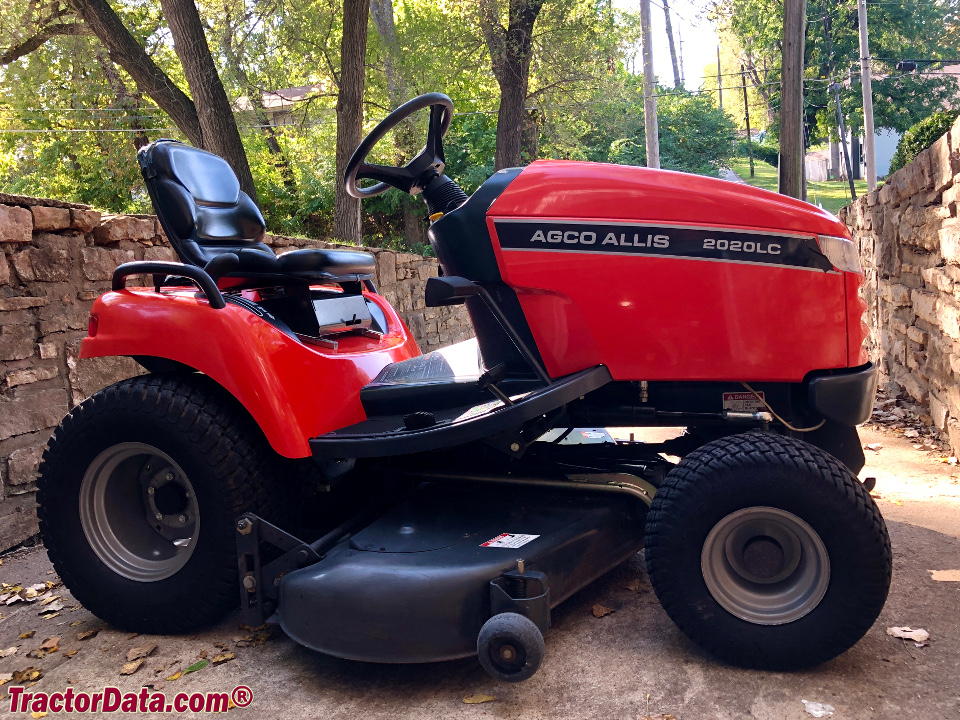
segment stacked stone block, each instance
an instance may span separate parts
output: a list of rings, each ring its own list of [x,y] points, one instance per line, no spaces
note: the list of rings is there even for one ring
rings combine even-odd
[[[916,404],[949,442],[954,455],[960,455],[960,219],[957,212],[960,193],[960,119],[951,130],[918,155],[915,161],[893,174],[879,190],[866,195],[840,212],[858,243],[866,273],[864,297],[868,305],[871,351],[888,389]]]
[[[154,216],[103,215],[85,205],[0,194],[0,551],[21,542],[37,532],[35,493],[36,470],[46,442],[55,427],[70,408],[107,385],[145,371],[130,358],[79,359],[80,342],[85,335],[92,301],[109,289],[113,271],[119,264],[133,260],[177,260]],[[398,310],[424,352],[471,337],[472,331],[463,307],[425,308],[424,300],[425,279],[437,275],[436,259],[367,247],[377,258],[377,287]],[[309,239],[269,236],[264,239],[278,254],[298,247],[338,247]]]

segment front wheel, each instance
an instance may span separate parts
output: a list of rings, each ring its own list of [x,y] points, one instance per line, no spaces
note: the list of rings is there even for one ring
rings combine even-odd
[[[789,670],[817,665],[838,655],[857,643],[878,617],[890,588],[892,559],[889,538],[878,508],[854,475],[834,457],[803,441],[767,433],[753,432],[714,440],[682,459],[656,494],[646,522],[646,564],[655,592],[670,618],[696,643],[723,660],[741,666],[774,670]]]
[[[57,428],[43,456],[38,482],[40,530],[53,566],[77,600],[95,614],[116,627],[144,633],[185,633],[216,620],[239,602],[233,519],[245,512],[254,512],[274,521],[283,519],[284,492],[273,486],[280,462],[250,419],[228,394],[202,375],[137,377],[108,387],[75,407]]]

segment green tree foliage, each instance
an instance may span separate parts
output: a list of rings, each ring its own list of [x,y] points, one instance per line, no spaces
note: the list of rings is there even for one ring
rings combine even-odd
[[[660,131],[660,156],[662,168],[712,176],[716,177],[735,152],[734,134],[735,126],[732,120],[715,105],[712,97],[659,88],[658,119]],[[614,140],[610,146],[608,161],[620,164],[643,165],[646,161],[645,143],[642,118],[642,98],[634,108],[639,123],[633,136]]]
[[[340,0],[196,0],[211,52],[236,115],[269,230],[324,238],[332,235],[336,103],[340,71],[341,7]],[[184,139],[169,119],[110,58],[94,36],[77,32],[51,35],[36,49],[0,67],[0,190],[79,201],[113,212],[151,212],[135,160],[136,147],[162,136]],[[597,0],[546,0],[534,29],[522,162],[548,157],[601,161],[640,162],[642,157],[626,156],[629,143],[643,147],[642,102],[638,78],[627,72],[625,60],[639,38],[637,19]],[[494,171],[499,92],[474,4],[450,0],[393,0],[397,45],[396,67],[409,97],[438,89],[452,96],[458,110],[445,143],[448,172],[470,193]],[[671,88],[660,101],[664,167],[712,174],[730,151],[729,121],[712,106],[709,96],[675,95]],[[113,7],[161,69],[185,91],[189,90],[157,0],[110,0]],[[65,0],[9,0],[0,7],[0,55],[30,39],[56,12],[59,25],[76,20]],[[421,218],[427,213],[420,199],[390,192],[363,204],[365,243],[404,247],[404,204]],[[372,21],[368,33],[365,128],[369,129],[392,108],[384,61],[386,51]],[[391,164],[408,160],[406,146],[422,146],[426,123],[422,117],[413,140],[405,144],[386,137],[371,160]]]
[[[920,73],[903,73],[895,69],[897,60],[919,58],[956,58],[960,52],[960,38],[956,30],[960,22],[960,6],[954,0],[902,1],[868,3],[871,55],[874,59],[873,78],[875,125],[902,132],[949,101],[954,101],[960,91],[955,77]],[[841,94],[842,108],[849,127],[862,128],[862,96],[859,80],[859,42],[857,5],[846,0],[808,0],[805,63],[805,89],[806,123],[812,141],[836,135],[836,111],[828,85],[835,80],[845,84]],[[782,3],[778,0],[715,0],[710,13],[737,46],[754,84],[767,102],[773,115],[779,107],[779,75],[782,22]]]
[[[952,111],[939,111],[920,121],[906,131],[902,136],[891,160],[889,172],[893,173],[913,161],[919,153],[930,146],[950,129],[953,123],[960,115],[960,111],[954,110]]]

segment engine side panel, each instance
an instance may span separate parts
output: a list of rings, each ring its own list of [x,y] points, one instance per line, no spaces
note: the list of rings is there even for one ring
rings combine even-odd
[[[274,450],[290,459],[310,456],[309,438],[367,419],[358,395],[362,387],[370,382],[386,365],[420,355],[418,346],[401,319],[381,296],[364,293],[384,311],[390,329],[380,340],[352,334],[340,336],[337,350],[299,342],[243,307],[231,303],[217,311],[191,291],[157,293],[143,288],[106,293],[95,302],[91,312],[98,317],[97,335],[83,339],[81,358],[108,356],[151,356],[175,360],[210,376],[241,402],[262,429]]]
[[[805,203],[743,185],[686,174],[599,164],[539,161],[525,169],[488,210],[487,221],[504,281],[515,289],[549,373],[556,378],[602,362],[616,380],[740,380],[797,382],[814,369],[849,367],[848,323],[861,309],[851,310],[850,282],[827,261],[816,242],[816,234],[850,236],[838,219]]]

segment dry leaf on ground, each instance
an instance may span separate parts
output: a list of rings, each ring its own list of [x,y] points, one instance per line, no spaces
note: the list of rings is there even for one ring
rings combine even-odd
[[[0,652],[0,658],[4,658],[12,656],[17,653],[19,648],[17,646],[13,646]]]
[[[924,643],[929,639],[930,635],[925,629],[912,629],[908,627],[888,627],[886,633],[890,636],[905,639],[912,640],[919,643]]]
[[[593,615],[597,618],[601,618],[606,616],[615,612],[615,610],[611,608],[599,604],[595,604],[592,608]]]
[[[120,672],[121,675],[131,675],[135,673],[142,665],[145,661],[142,658],[135,661],[124,664]]]
[[[79,625],[83,624],[84,621],[80,620],[72,622],[68,625],[71,627],[79,626]]]
[[[635,592],[639,590],[641,586],[640,579],[634,579],[623,585],[624,589]]]
[[[35,720],[41,720],[39,719],[48,716],[48,712],[36,711],[35,712],[31,712],[31,717]]]
[[[212,664],[217,665],[233,660],[237,656],[232,652],[226,652],[217,655],[211,660]]]
[[[92,630],[82,631],[77,634],[77,639],[82,641],[93,638],[100,632],[100,627]]]
[[[19,638],[22,639],[30,639],[34,637],[36,631],[35,630],[31,630],[20,634]]]
[[[835,708],[828,704],[824,704],[817,702],[802,700],[806,712],[811,715],[817,718],[829,717],[833,715]]]
[[[182,675],[183,674],[180,670],[172,675],[165,678],[168,681],[175,681],[179,679]]]
[[[69,658],[71,658],[76,655],[79,651],[79,649],[78,649],[76,650],[75,650],[63,653],[64,657]]]
[[[481,694],[467,696],[462,698],[462,702],[465,704],[478,704],[491,702],[497,699],[496,696]]]
[[[61,640],[61,636],[54,636],[44,640],[44,642],[40,645],[39,649],[49,652],[55,652],[59,645]]]
[[[38,614],[44,614],[54,612],[58,612],[64,608],[64,604],[62,600],[58,600],[50,604],[45,606]]]
[[[14,671],[12,682],[16,685],[22,685],[28,682],[40,680],[43,676],[43,672],[38,668],[31,666],[19,671]]]
[[[955,569],[951,570],[929,570],[932,577],[931,579],[935,581],[952,582],[960,582],[960,569]]]
[[[129,650],[126,655],[126,659],[131,662],[139,659],[146,658],[157,649],[157,643],[148,643],[141,646],[135,647]]]
[[[13,679],[13,673],[2,673],[0,676],[0,686],[1,686],[9,682]]]

